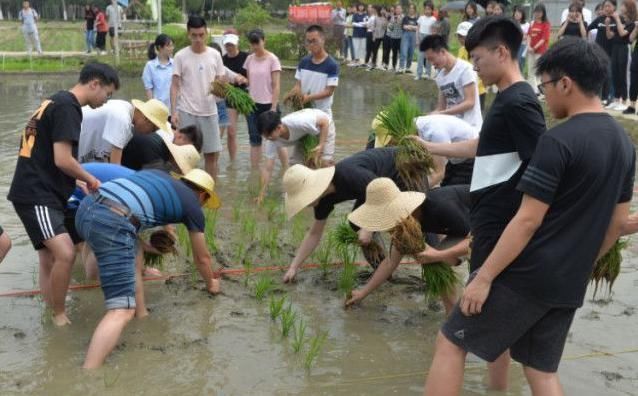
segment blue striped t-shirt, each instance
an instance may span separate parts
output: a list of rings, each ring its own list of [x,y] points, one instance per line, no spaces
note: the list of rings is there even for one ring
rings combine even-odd
[[[198,198],[194,191],[180,181],[174,179],[164,172],[156,170],[144,170],[123,178],[115,179],[103,184],[99,190],[102,196],[123,204],[130,208],[132,212],[139,220],[143,229],[170,224],[183,223],[189,231],[203,232],[205,224],[204,216]]]

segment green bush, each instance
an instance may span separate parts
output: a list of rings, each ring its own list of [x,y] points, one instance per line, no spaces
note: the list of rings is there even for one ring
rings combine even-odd
[[[163,26],[162,31],[166,34],[172,38],[175,48],[175,54],[179,50],[190,45],[190,41],[189,41],[186,30],[182,26],[171,24]]]
[[[253,29],[260,28],[270,21],[270,16],[267,11],[255,2],[250,2],[248,5],[237,12],[234,19],[234,26],[239,32],[244,34]]]
[[[265,39],[266,43],[265,45],[267,50],[273,53],[281,60],[299,60],[301,51],[304,51],[303,55],[305,55],[305,47],[304,49],[303,44],[299,41],[296,34],[292,32],[282,32],[278,33],[274,33],[266,34]],[[240,49],[250,52],[250,45],[246,36],[247,35],[240,35]]]
[[[162,0],[162,23],[168,23],[183,22],[183,15],[179,6],[177,5],[176,0]]]

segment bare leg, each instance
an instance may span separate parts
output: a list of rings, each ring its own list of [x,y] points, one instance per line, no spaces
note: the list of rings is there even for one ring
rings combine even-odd
[[[454,396],[459,395],[462,387],[466,352],[451,342],[440,332],[437,337],[434,357],[426,381],[424,395],[439,396]]]
[[[71,323],[67,317],[65,311],[65,300],[70,280],[71,271],[75,255],[75,249],[68,233],[63,233],[43,242],[53,257],[53,265],[51,271],[50,281],[52,306],[54,315],[53,321],[58,326],[63,326]]]
[[[135,262],[136,262],[136,290],[135,295],[136,305],[135,314],[137,318],[142,318],[148,316],[148,311],[145,305],[145,298],[143,280],[143,275],[142,275],[144,267],[143,250],[141,246],[138,249]]]
[[[261,160],[262,151],[262,147],[261,145],[259,146],[251,146],[250,150],[251,168],[254,170],[259,169],[259,165]]]
[[[85,277],[87,280],[94,281],[98,279],[99,271],[98,272],[97,260],[91,248],[83,241],[80,252],[83,264],[85,271]]]
[[[283,147],[278,147],[277,151],[278,157],[279,157],[282,169],[282,172],[285,172],[289,165],[289,159],[288,152],[287,148]]]
[[[3,232],[0,236],[0,263],[3,261],[6,255],[9,251],[11,248],[12,244],[10,239],[7,233]]]
[[[106,358],[114,348],[124,328],[130,321],[133,317],[135,313],[135,309],[115,309],[108,311],[98,325],[94,333],[89,346],[83,368],[90,369],[97,368],[101,366]]]
[[[52,307],[51,288],[51,272],[53,265],[54,260],[52,254],[46,247],[38,250],[39,262],[39,284],[42,296],[44,300],[48,307]]]
[[[562,396],[564,393],[558,377],[557,373],[547,373],[525,366],[524,371],[533,395],[538,396]]]
[[[204,154],[205,160],[205,169],[215,180],[217,179],[218,171],[218,166],[219,152],[214,152],[216,153],[206,153]]]
[[[489,388],[493,390],[506,391],[508,387],[508,376],[511,358],[510,357],[509,350],[507,350],[493,362],[488,364]]]
[[[230,160],[232,162],[236,161],[237,149],[237,143],[236,134],[238,118],[238,114],[236,110],[232,109],[228,109],[228,113],[230,122],[226,129],[227,133],[227,143]]]
[[[458,291],[455,287],[455,290],[448,295],[444,296],[442,296],[442,301],[444,305],[446,314],[446,316],[450,316],[449,315],[456,304],[458,300],[459,296],[458,295]]]

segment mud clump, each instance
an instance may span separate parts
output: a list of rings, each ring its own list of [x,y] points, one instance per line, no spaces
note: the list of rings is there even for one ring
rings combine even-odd
[[[606,381],[613,382],[621,380],[625,378],[619,373],[615,372],[604,371],[601,371],[600,374],[604,377]]]

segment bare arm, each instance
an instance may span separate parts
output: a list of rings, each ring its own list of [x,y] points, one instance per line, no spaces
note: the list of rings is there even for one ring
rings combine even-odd
[[[638,232],[638,212],[637,211],[636,213],[629,215],[621,233],[621,236],[624,236],[636,233]]]
[[[634,42],[638,36],[638,23],[636,23],[634,27],[634,28],[630,34],[630,39],[629,37],[630,42]]]
[[[580,30],[580,34],[582,38],[586,39],[587,37],[587,31],[584,20],[582,18],[583,18],[581,13],[581,17],[579,24]]]
[[[112,148],[110,156],[110,163],[120,165],[122,160],[122,156],[123,150],[114,146],[112,146]]]
[[[428,150],[432,154],[442,156],[449,158],[474,158],[476,155],[478,144],[478,138],[473,139],[460,142],[450,143],[434,143],[425,141],[415,135],[414,139]]]
[[[317,120],[316,125],[320,132],[319,135],[319,142],[315,150],[321,154],[325,145],[329,133],[330,121],[329,117],[326,115],[320,115]]]
[[[446,109],[446,102],[444,97],[440,91],[438,94],[437,105],[435,109],[436,112],[440,112]]]
[[[214,285],[215,282],[213,281],[214,275],[212,270],[213,260],[211,255],[207,248],[204,233],[200,232],[190,232],[189,234],[191,242],[194,261],[200,275],[206,284],[207,290],[211,293],[215,294]]]
[[[272,174],[274,169],[275,163],[275,158],[266,158],[265,162],[261,169],[261,183],[260,190],[259,194],[257,198],[257,204],[261,204],[263,201],[267,192],[270,181],[272,178]]]
[[[315,220],[307,233],[292,262],[287,272],[284,277],[284,282],[288,282],[293,280],[300,266],[314,251],[319,244],[321,240],[327,220]]]
[[[563,36],[565,32],[566,28],[568,24],[568,20],[565,20],[561,25],[561,26],[558,32],[557,33],[557,38],[559,38]]]
[[[630,202],[617,204],[615,208],[602,245],[598,254],[597,260],[606,254],[613,245],[624,233],[627,228]],[[635,215],[634,220],[635,222]]]
[[[146,96],[148,100],[153,99],[153,93],[151,89],[147,89],[145,90]],[[171,85],[172,87],[172,84]]]
[[[457,260],[462,257],[468,255],[469,251],[470,239],[466,238],[458,243],[446,249],[440,250],[434,248],[428,245],[425,250],[417,255],[416,259],[422,264],[426,264],[440,262],[452,263],[456,264]]]
[[[438,112],[439,114],[454,115],[461,114],[473,108],[475,103],[475,97],[476,83],[471,83],[463,87],[464,95],[464,100],[460,103],[451,107],[444,109]]]
[[[55,142],[53,146],[54,154],[54,160],[55,166],[68,176],[86,183],[89,190],[94,192],[99,186],[99,181],[84,169],[76,159],[72,156],[72,145],[68,142]]]
[[[176,107],[177,99],[180,89],[180,77],[176,75],[173,75],[172,78],[170,92],[171,108],[171,112],[172,116],[171,120],[175,125],[175,126],[179,127],[179,120],[177,111]]]
[[[280,78],[281,72],[279,71],[273,71],[272,73],[271,71],[272,83],[272,102],[271,110],[275,111],[277,110],[278,100],[280,93]]]
[[[323,90],[314,94],[304,95],[304,103],[310,102],[316,100],[320,100],[329,97],[333,95],[336,88],[335,86],[328,86]]]
[[[628,34],[631,33],[625,29],[624,25],[621,20],[619,15],[618,14],[614,14],[614,18],[616,22],[617,30],[620,37],[624,37]]]
[[[352,298],[346,302],[347,306],[354,304],[362,300],[386,281],[393,273],[400,264],[402,256],[397,249],[392,249],[391,247],[389,257],[386,257],[375,271],[369,281],[361,288],[352,292]]]
[[[444,179],[447,160],[445,157],[437,155],[433,155],[433,159],[435,168],[433,172],[429,177],[429,186],[432,187],[439,185],[442,181]]]

